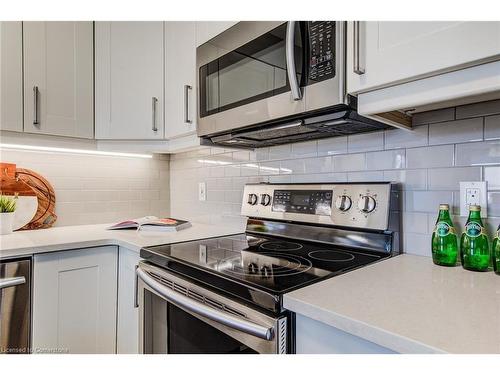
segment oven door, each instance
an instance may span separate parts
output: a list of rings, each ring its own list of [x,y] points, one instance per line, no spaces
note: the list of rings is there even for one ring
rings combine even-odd
[[[137,270],[138,282],[139,322],[139,349],[141,353],[150,354],[225,354],[286,353],[289,346],[287,340],[287,317],[275,318],[271,317],[192,283],[156,266],[141,262]]]
[[[198,135],[207,135],[243,127],[301,113],[305,111],[305,102],[302,98],[301,86],[304,78],[303,72],[306,53],[303,44],[305,29],[305,22],[273,22],[249,21],[239,23],[197,48],[197,56],[199,103]]]

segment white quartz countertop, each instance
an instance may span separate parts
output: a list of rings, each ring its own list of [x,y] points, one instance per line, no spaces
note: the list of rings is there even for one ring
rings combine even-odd
[[[132,250],[138,251],[143,247],[202,239],[212,237],[243,233],[241,229],[228,227],[227,225],[212,225],[197,223],[192,223],[191,227],[175,232],[161,232],[126,230],[105,230],[111,224],[105,224],[70,226],[16,232],[6,235],[0,235],[0,258],[13,257],[49,252],[107,245],[113,245],[122,246]]]
[[[448,268],[434,265],[431,258],[408,255],[400,255],[284,295],[284,305],[287,309],[337,328],[380,345],[401,353],[500,353],[500,277],[492,272],[482,273],[467,271],[459,267]]]

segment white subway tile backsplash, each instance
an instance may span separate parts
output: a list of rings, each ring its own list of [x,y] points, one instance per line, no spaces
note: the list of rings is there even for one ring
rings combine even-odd
[[[414,147],[424,146],[428,145],[428,137],[429,125],[415,126],[413,130],[399,129],[390,129],[385,131],[385,149],[407,148]]]
[[[406,168],[406,150],[391,150],[387,151],[371,152],[366,154],[366,166],[367,170],[374,170],[397,169]]]
[[[488,215],[491,216],[500,217],[500,192],[498,191],[491,191],[489,192],[488,193]]]
[[[403,233],[411,233],[426,234],[429,232],[428,227],[428,213],[412,212],[406,212],[402,214],[403,229]]]
[[[497,116],[491,116],[485,117],[485,123],[484,136],[485,140],[500,139],[500,115],[495,115]]]
[[[274,146],[269,148],[269,160],[278,159],[285,159],[290,157],[291,153],[291,146],[290,144],[286,144],[284,145]]]
[[[372,182],[377,181],[384,181],[384,176],[383,171],[365,171],[361,172],[349,172],[347,173],[348,181],[351,182],[357,182],[368,181]]]
[[[366,155],[362,153],[358,154],[336,155],[332,157],[334,172],[360,171],[366,169],[366,158],[365,160]]]
[[[456,165],[461,166],[465,166],[469,165],[472,166],[496,164],[500,164],[500,140],[496,141],[489,141],[458,144],[456,146]]]
[[[348,136],[348,153],[354,153],[367,151],[371,151],[382,150],[384,147],[384,132],[375,132],[373,133],[365,133],[354,135]]]
[[[280,162],[280,174],[298,174],[305,173],[305,167],[304,160],[300,159],[292,159],[290,160],[285,160]]]
[[[313,140],[315,141],[313,141],[294,143],[291,146],[291,156],[294,157],[308,157],[317,156],[317,141]]]
[[[487,181],[487,186],[488,190],[500,190],[500,166],[496,166],[492,167],[484,167],[484,180]]]
[[[333,155],[347,153],[347,136],[341,136],[343,137],[338,137],[322,139],[318,140],[318,156],[325,155]]]
[[[405,191],[405,211],[412,212],[422,212],[433,213],[437,212],[439,205],[440,204],[444,203],[452,205],[453,201],[453,193],[450,191]]]
[[[464,167],[462,168],[445,168],[429,169],[428,172],[429,190],[460,190],[460,181],[481,181],[481,167]]]
[[[407,149],[406,152],[407,168],[431,168],[452,166],[454,157],[454,145],[444,145],[442,146],[434,146],[414,148]]]
[[[409,254],[421,256],[425,256],[429,257],[432,256],[431,251],[431,234],[426,234],[404,233],[404,251]]]
[[[326,157],[310,158],[304,159],[305,173],[327,173],[333,171],[333,164],[331,155]]]
[[[429,145],[446,144],[466,142],[479,141],[483,140],[483,117],[479,118],[473,118],[439,123],[429,128]]]
[[[279,161],[276,161],[272,162],[264,162],[259,164],[259,175],[273,175],[280,174],[280,163]]]
[[[394,170],[384,171],[384,180],[399,183],[402,185],[403,190],[427,190],[427,169],[417,169],[415,170]]]

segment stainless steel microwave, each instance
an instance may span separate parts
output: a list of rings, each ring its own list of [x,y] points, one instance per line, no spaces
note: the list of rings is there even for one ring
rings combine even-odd
[[[277,144],[378,130],[389,126],[358,115],[356,111],[356,100],[346,94],[345,77],[346,72],[345,43],[346,23],[339,21],[301,21],[275,22],[249,21],[239,23],[197,48],[198,90],[198,132],[203,144],[254,148]]]

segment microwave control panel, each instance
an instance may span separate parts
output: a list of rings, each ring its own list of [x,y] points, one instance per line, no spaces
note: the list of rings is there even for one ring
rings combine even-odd
[[[308,79],[313,82],[317,82],[329,79],[335,76],[335,57],[336,59],[335,48],[336,38],[335,21],[307,21],[308,29],[310,53],[309,60],[309,74]]]

